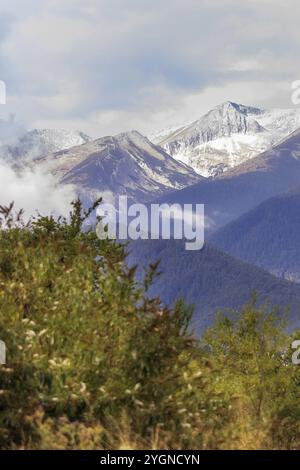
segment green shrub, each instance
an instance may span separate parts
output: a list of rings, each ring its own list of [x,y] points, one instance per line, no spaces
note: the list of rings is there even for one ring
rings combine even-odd
[[[291,365],[290,339],[275,312],[268,312],[252,303],[230,319],[223,315],[199,342],[190,334],[189,323],[193,311],[179,300],[173,309],[167,309],[157,300],[146,295],[157,270],[157,263],[151,264],[143,282],[136,282],[136,269],[126,267],[126,247],[109,240],[99,240],[94,231],[85,228],[91,212],[82,210],[80,201],[75,201],[69,220],[40,216],[26,224],[22,220],[22,214],[13,215],[13,207],[0,207],[0,337],[7,345],[7,364],[0,367],[0,448],[175,448],[296,448],[300,447],[298,395],[300,378],[297,366]]]

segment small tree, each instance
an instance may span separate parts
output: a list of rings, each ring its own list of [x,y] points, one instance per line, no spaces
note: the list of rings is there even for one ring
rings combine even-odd
[[[219,314],[216,324],[206,332],[203,343],[204,347],[209,351],[209,356],[214,368],[220,370],[217,387],[224,392],[226,397],[233,399],[235,416],[231,431],[234,445],[256,448],[263,447],[269,448],[281,446],[279,436],[283,434],[288,439],[294,439],[295,435],[289,435],[288,429],[284,429],[286,424],[284,417],[292,405],[294,410],[299,409],[298,400],[298,391],[295,386],[295,379],[298,373],[297,369],[292,365],[290,349],[291,339],[287,334],[285,321],[279,314],[277,309],[268,310],[266,306],[257,307],[255,296],[250,303],[244,306],[240,313],[234,312],[230,315]],[[292,427],[295,434],[295,425],[299,424],[294,419]],[[289,410],[288,415],[292,417]]]

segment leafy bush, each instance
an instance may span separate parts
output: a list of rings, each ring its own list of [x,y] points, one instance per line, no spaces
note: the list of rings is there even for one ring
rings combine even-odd
[[[247,305],[235,320],[222,317],[199,343],[188,329],[192,310],[179,300],[173,309],[168,309],[147,294],[157,270],[157,263],[152,264],[142,281],[136,282],[136,269],[125,266],[126,247],[109,240],[99,240],[94,232],[85,228],[91,212],[82,210],[80,201],[75,201],[69,220],[40,216],[26,224],[22,220],[22,214],[13,215],[13,207],[0,207],[0,337],[7,345],[7,364],[0,367],[0,445],[1,449],[18,448],[200,448],[298,448],[299,444],[298,369],[288,361],[290,339],[274,312],[268,313],[252,304]]]

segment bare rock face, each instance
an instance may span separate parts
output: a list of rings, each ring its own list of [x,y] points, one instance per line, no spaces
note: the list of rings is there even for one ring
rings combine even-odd
[[[55,174],[62,183],[75,185],[79,193],[92,199],[101,194],[107,202],[111,202],[119,195],[126,195],[134,201],[144,202],[174,190],[183,188],[204,179],[191,168],[184,164],[175,160],[160,147],[155,146],[145,137],[135,130],[114,136],[105,137],[49,155],[39,160],[40,164],[46,164],[51,172]]]

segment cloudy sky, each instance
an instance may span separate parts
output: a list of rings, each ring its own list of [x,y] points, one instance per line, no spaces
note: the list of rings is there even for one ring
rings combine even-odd
[[[0,13],[0,77],[7,85],[7,105],[1,105],[1,115],[13,113],[28,127],[63,127],[78,128],[95,137],[135,128],[145,133],[187,120],[195,119],[218,103],[228,100],[254,105],[281,107],[291,107],[291,82],[300,79],[299,53],[300,37],[299,19],[300,5],[298,0],[169,0],[1,0]]]

